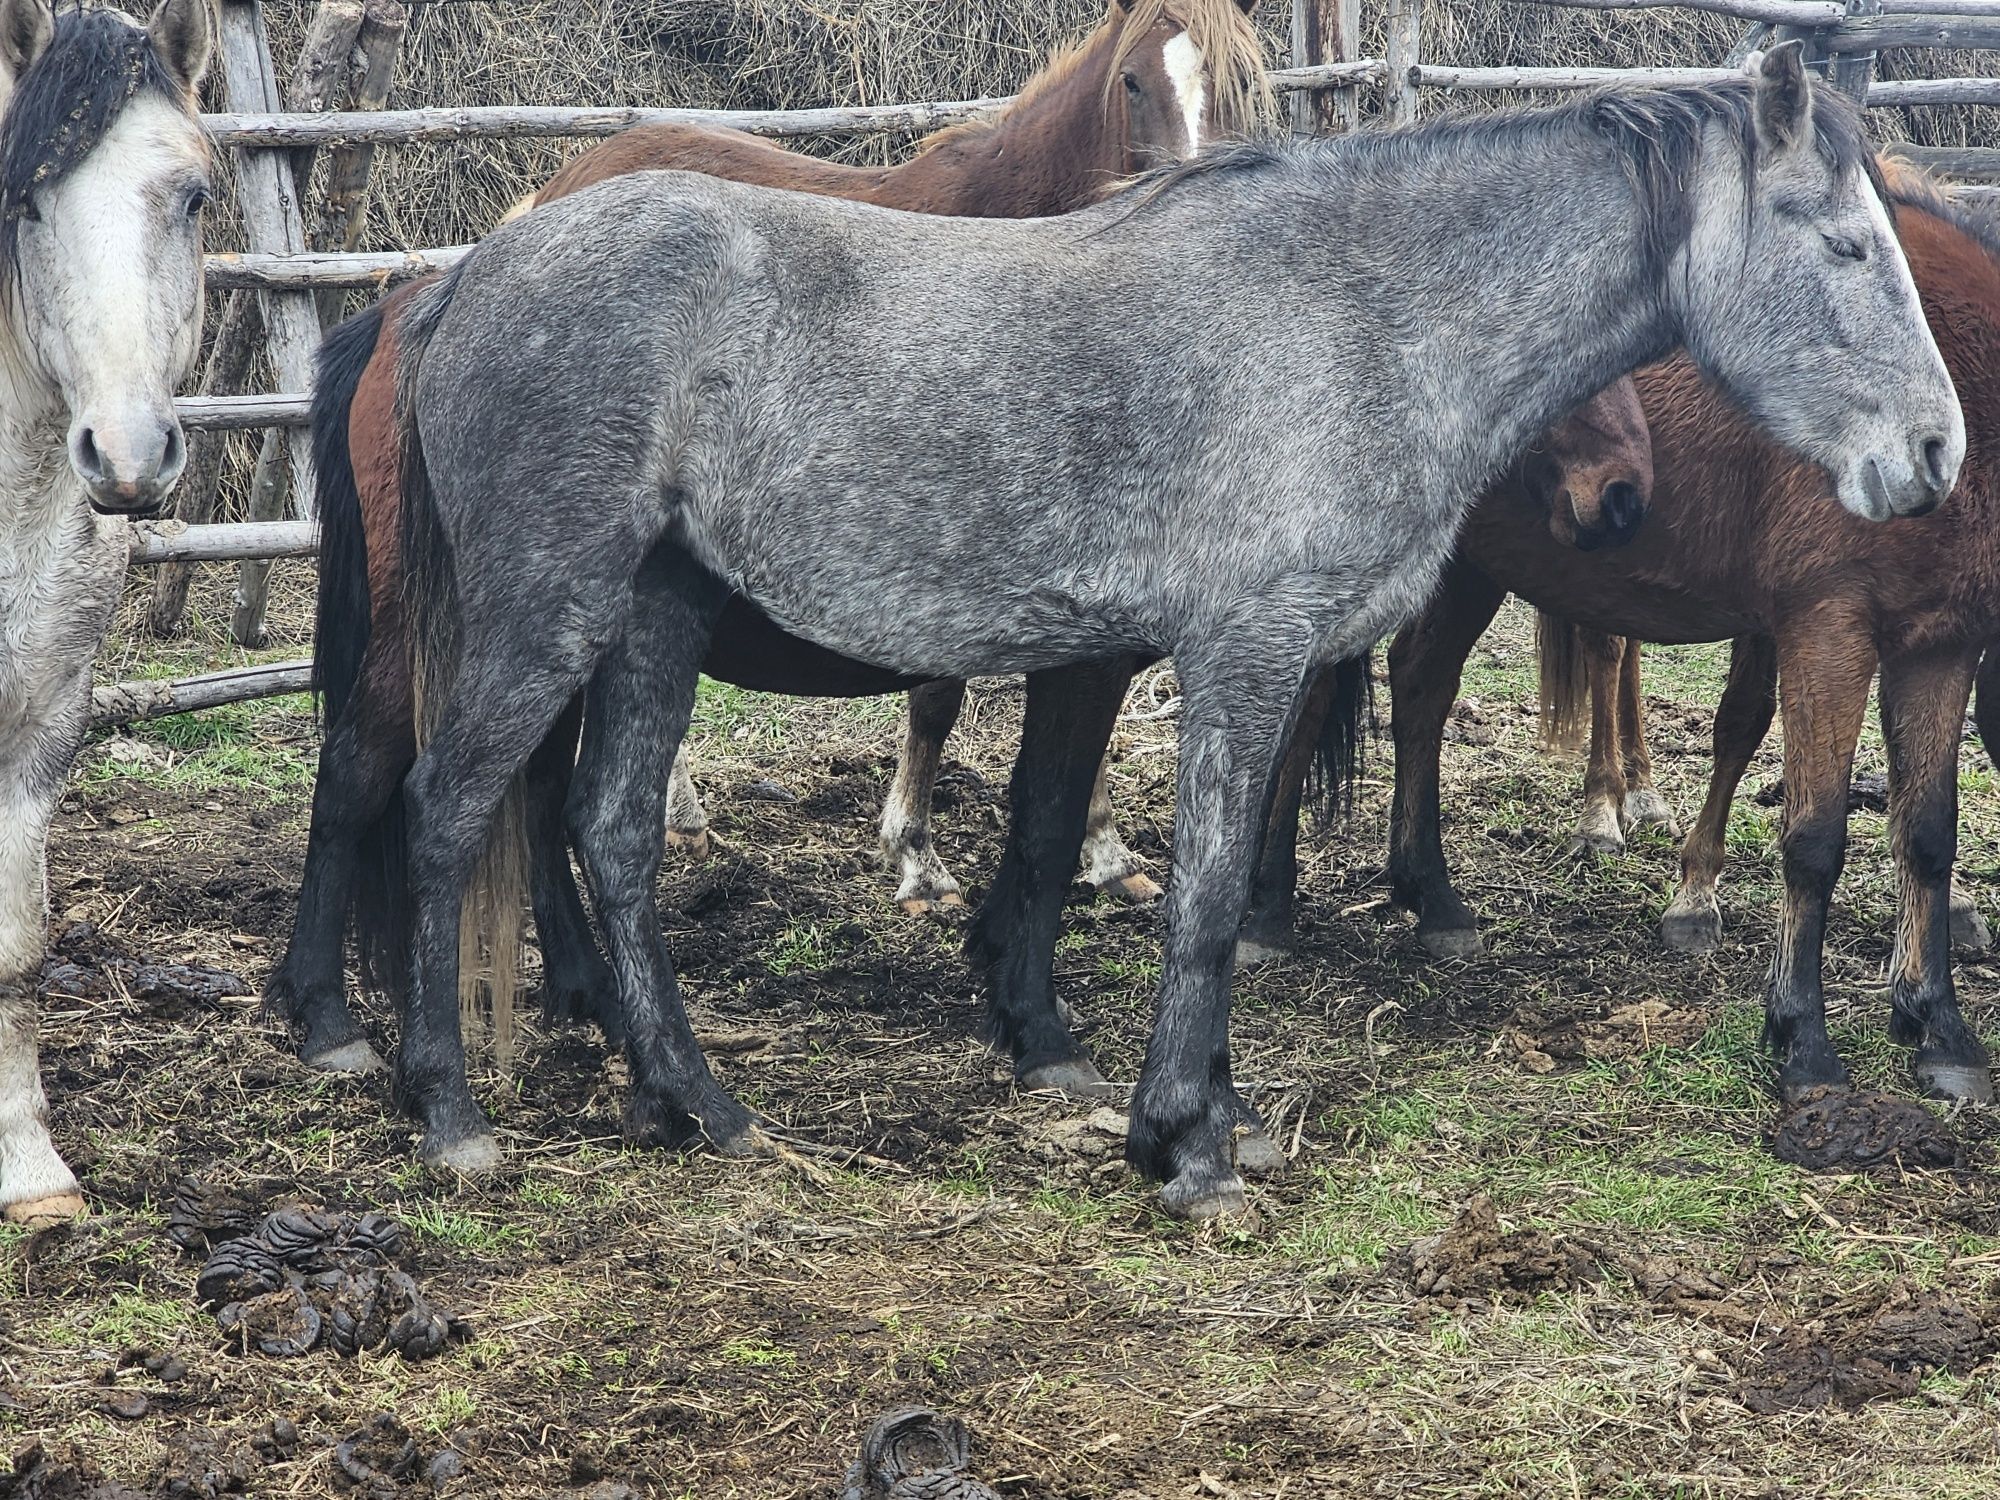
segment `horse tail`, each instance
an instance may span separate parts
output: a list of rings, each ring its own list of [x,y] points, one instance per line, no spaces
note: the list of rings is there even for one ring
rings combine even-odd
[[[1579,626],[1538,610],[1536,630],[1540,669],[1540,735],[1546,753],[1575,752],[1583,743],[1589,714],[1589,679]]]
[[[1309,791],[1323,823],[1328,824],[1351,813],[1356,785],[1365,767],[1366,743],[1375,721],[1374,686],[1370,653],[1339,661],[1333,668],[1328,709],[1313,753]]]
[[[395,406],[401,469],[403,589],[416,745],[420,753],[433,736],[457,671],[460,645],[458,593],[450,551],[430,481],[414,399],[425,353],[456,292],[461,270],[456,267],[438,283],[413,295],[398,325],[398,362]],[[495,1064],[503,1076],[511,1071],[514,1047],[514,1017],[528,888],[525,801],[523,780],[517,776],[502,800],[461,907],[458,996],[462,1027],[484,1016],[490,1019]]]
[[[321,521],[313,664],[316,692],[323,719],[328,724],[342,717],[358,677],[372,626],[363,509],[349,444],[349,414],[361,377],[375,355],[383,323],[379,305],[344,321],[328,334],[318,355],[310,413],[318,511]]]

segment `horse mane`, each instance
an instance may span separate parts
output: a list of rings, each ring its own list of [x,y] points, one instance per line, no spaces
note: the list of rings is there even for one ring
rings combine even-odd
[[[919,141],[916,155],[923,155],[950,142],[996,130],[1012,115],[1069,83],[1108,31],[1116,30],[1117,36],[1106,74],[1106,103],[1128,56],[1150,29],[1162,19],[1179,23],[1211,66],[1217,127],[1228,135],[1252,135],[1270,115],[1272,95],[1265,75],[1262,43],[1251,21],[1234,0],[1131,0],[1108,11],[1104,20],[1080,40],[1058,53],[1026,83],[1006,108],[991,116],[959,122],[936,131]]]
[[[1299,142],[1230,144],[1135,177],[1125,192],[1136,213],[1193,181],[1257,174],[1293,162],[1378,162],[1400,176],[1443,144],[1476,146],[1586,134],[1606,141],[1616,150],[1648,225],[1644,253],[1661,271],[1692,233],[1693,203],[1687,185],[1707,125],[1718,124],[1737,149],[1748,173],[1754,166],[1756,149],[1755,90],[1749,77],[1665,88],[1610,86],[1549,107],[1517,106],[1397,128],[1371,129]],[[1835,171],[1861,170],[1890,209],[1894,204],[1855,105],[1832,89],[1815,89],[1812,114],[1816,148]]]
[[[1984,202],[1957,196],[1922,167],[1894,157],[1883,157],[1878,164],[1891,202],[1899,206],[1916,209],[1941,220],[1974,240],[1986,254],[2000,261],[2000,210],[1986,206]]]
[[[18,252],[18,225],[29,209],[34,190],[63,181],[92,153],[135,99],[162,97],[186,110],[188,97],[156,51],[148,31],[117,11],[80,8],[56,13],[50,43],[22,74],[0,120],[0,269],[11,275]]]

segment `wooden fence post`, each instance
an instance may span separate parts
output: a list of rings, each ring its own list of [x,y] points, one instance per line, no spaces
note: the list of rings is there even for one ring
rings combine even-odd
[[[1857,104],[1865,105],[1877,55],[1874,51],[1835,55],[1831,69],[1832,79],[1836,86],[1853,98]],[[1881,0],[1845,0],[1849,18],[1879,16],[1882,8]]]
[[[298,255],[307,249],[292,164],[272,151],[242,148],[237,151],[239,197],[250,250]],[[232,110],[275,110],[281,107],[260,0],[224,0],[221,39],[224,88]],[[310,292],[260,292],[268,347],[280,387],[288,391],[308,391],[321,331],[314,298]],[[264,452],[274,464],[289,450],[294,510],[304,519],[313,519],[313,477],[309,431],[294,427],[266,445]],[[245,563],[240,571],[233,633],[239,644],[252,645],[261,640],[270,565]],[[282,508],[283,485],[273,476],[251,488]]]
[[[1291,57],[1294,67],[1311,67],[1334,62],[1349,62],[1359,59],[1359,0],[1293,0]],[[1337,128],[1344,131],[1356,128],[1360,118],[1360,86],[1348,85],[1335,90],[1301,90],[1294,93],[1291,102],[1292,123],[1294,134],[1320,134]]]
[[[1386,50],[1387,78],[1384,91],[1386,109],[1392,125],[1412,123],[1418,118],[1419,94],[1414,72],[1420,61],[1420,0],[1388,0]]]

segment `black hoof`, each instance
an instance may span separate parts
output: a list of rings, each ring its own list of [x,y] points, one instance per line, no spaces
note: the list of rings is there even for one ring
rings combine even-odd
[[[1926,1098],[1986,1105],[1993,1102],[1994,1094],[1990,1070],[1982,1065],[1926,1057],[1920,1052],[1913,1062],[1913,1075],[1917,1086]]]
[[[1234,1142],[1234,1154],[1235,1166],[1240,1173],[1255,1178],[1269,1178],[1282,1172],[1289,1164],[1282,1150],[1261,1126],[1251,1127],[1240,1127]]]
[[[471,1177],[489,1175],[503,1164],[503,1156],[496,1138],[488,1131],[445,1141],[427,1135],[420,1147],[420,1157],[429,1166]]]
[[[1055,1092],[1074,1099],[1099,1100],[1116,1097],[1121,1091],[1106,1079],[1087,1056],[1077,1056],[1033,1067],[1017,1075],[1018,1086],[1024,1090]]]
[[[629,1143],[642,1148],[675,1151],[686,1149],[700,1140],[703,1134],[700,1124],[690,1115],[659,1100],[635,1096],[627,1102],[621,1123],[622,1134]]]
[[[1660,932],[1663,946],[1669,951],[1691,955],[1713,952],[1721,946],[1722,926],[1719,913],[1702,911],[1670,911],[1662,919]]]
[[[1163,1184],[1160,1190],[1161,1205],[1168,1214],[1178,1219],[1200,1222],[1247,1215],[1249,1208],[1246,1189],[1242,1178],[1233,1171],[1217,1174],[1188,1171]]]
[[[1420,925],[1417,934],[1420,944],[1432,958],[1443,960],[1465,960],[1482,956],[1484,952],[1483,941],[1475,927],[1448,927],[1426,928]]]
[[[307,1067],[324,1072],[355,1075],[365,1075],[387,1071],[387,1064],[366,1040],[358,1038],[319,1052],[302,1052],[301,1060]]]
[[[1829,1051],[1821,1056],[1789,1059],[1780,1069],[1777,1081],[1779,1096],[1786,1104],[1797,1104],[1820,1090],[1829,1089],[1844,1090],[1852,1087],[1850,1074],[1837,1055]]]
[[[1296,942],[1288,935],[1280,937],[1271,935],[1255,936],[1246,933],[1238,937],[1235,953],[1235,966],[1239,971],[1287,959],[1294,954]]]

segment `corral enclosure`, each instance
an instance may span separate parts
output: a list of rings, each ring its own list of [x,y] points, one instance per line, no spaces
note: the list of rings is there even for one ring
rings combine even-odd
[[[1777,882],[1776,812],[1749,795],[1777,773],[1773,736],[1732,823],[1727,945],[1700,961],[1659,955],[1652,927],[1673,878],[1672,847],[1644,837],[1625,861],[1577,869],[1565,855],[1577,772],[1535,752],[1533,658],[1521,616],[1509,614],[1474,659],[1446,756],[1451,853],[1486,921],[1492,957],[1469,966],[1427,964],[1380,886],[1386,740],[1353,821],[1307,860],[1302,955],[1238,986],[1238,1072],[1296,1162],[1256,1199],[1260,1223],[1195,1233],[1162,1220],[1119,1164],[1111,1120],[1017,1092],[975,1038],[979,1000],[951,922],[906,919],[864,857],[895,749],[894,703],[806,704],[705,687],[694,745],[721,848],[703,865],[669,864],[661,899],[700,1031],[726,1083],[819,1150],[754,1167],[623,1151],[615,1138],[625,1070],[591,1035],[531,1028],[516,1077],[481,1081],[513,1157],[498,1181],[474,1190],[424,1174],[385,1084],[308,1074],[249,998],[138,977],[132,961],[210,966],[259,986],[290,922],[316,737],[304,698],[243,704],[99,737],[84,754],[52,848],[54,941],[42,1047],[59,1137],[97,1211],[73,1230],[0,1234],[0,1435],[46,1457],[0,1495],[272,1493],[829,1496],[874,1415],[922,1403],[968,1420],[979,1471],[1006,1496],[1988,1496],[2000,1488],[2000,1221],[1989,1111],[1955,1122],[1968,1155],[1958,1168],[1825,1178],[1771,1160],[1755,1039]],[[1096,0],[466,0],[417,12],[393,103],[787,107],[1005,94],[1102,12]],[[185,1178],[256,1202],[392,1212],[412,1227],[420,1281],[471,1333],[434,1361],[241,1354],[194,1300],[199,1261],[163,1232]],[[1485,1],[1425,9],[1426,62],[1714,66],[1743,33],[1738,20],[1678,11],[1611,15]],[[548,141],[386,149],[364,249],[467,242],[576,147]],[[1159,965],[1156,918],[1076,893],[1057,981],[1114,1077],[1134,1076]],[[1861,811],[1827,960],[1839,1043],[1871,1084],[1901,1086],[1879,1022],[1895,895],[1878,812]],[[205,568],[181,639],[147,640],[141,573],[101,679],[299,656],[309,641],[311,563],[280,562],[268,646],[246,654],[226,644],[230,569]],[[938,836],[975,898],[996,859],[1018,697],[987,683],[953,742]],[[1170,678],[1150,678],[1131,708],[1113,785],[1133,843],[1164,870],[1173,790]],[[1699,799],[1720,652],[1660,653],[1651,685],[1664,790],[1683,817]],[[1989,914],[2000,891],[1992,778],[1967,748],[1962,870]],[[333,1444],[388,1415],[416,1456],[378,1492],[341,1475]],[[1877,111],[1878,129],[1939,144],[1995,144],[1978,111]],[[1878,77],[1991,74],[1993,54],[1887,54]],[[2000,967],[1962,967],[1968,1014],[1990,1036]],[[281,75],[312,7],[268,8]],[[857,159],[904,149],[880,139],[810,145]],[[1273,62],[1289,48],[1285,9],[1265,0]],[[231,504],[246,486],[255,441],[238,440]],[[1368,7],[1364,51],[1382,55],[1381,15]],[[1425,92],[1425,111],[1490,102]],[[1858,770],[1882,769],[1872,730]]]

